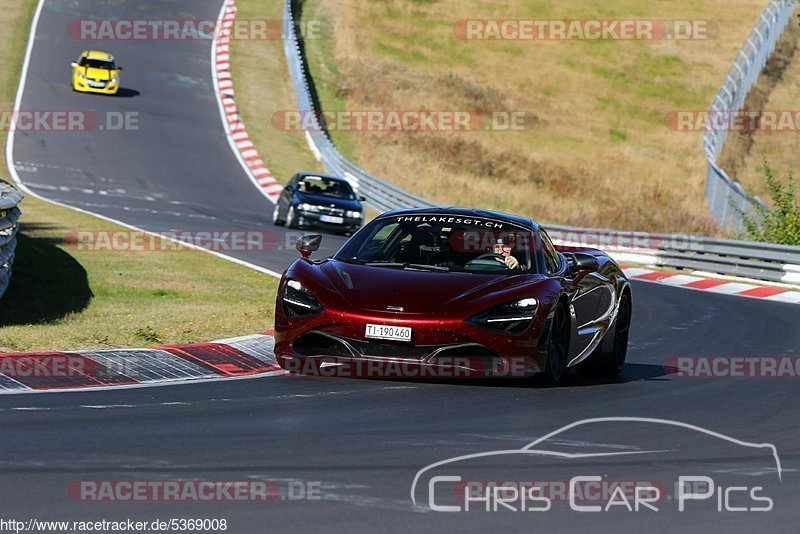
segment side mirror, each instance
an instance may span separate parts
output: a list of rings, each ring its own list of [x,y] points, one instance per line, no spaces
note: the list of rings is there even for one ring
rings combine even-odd
[[[593,272],[598,270],[600,266],[597,258],[590,254],[575,252],[568,258],[570,262],[570,266],[573,271],[588,271]]]
[[[300,253],[303,259],[309,259],[312,253],[319,249],[322,239],[322,235],[318,234],[305,234],[297,239],[295,247]]]
[[[283,189],[288,192],[292,192],[294,189],[294,187],[292,185],[288,185]]]
[[[75,68],[79,66],[80,65],[76,62],[73,62],[69,65],[74,68]]]
[[[358,196],[358,200],[361,202],[363,202],[367,200],[365,196],[361,195],[363,196]]]
[[[117,66],[115,70],[120,71],[124,70],[123,67],[119,66]]]

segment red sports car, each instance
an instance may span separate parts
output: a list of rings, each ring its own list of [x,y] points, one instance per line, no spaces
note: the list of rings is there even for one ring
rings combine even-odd
[[[618,265],[601,250],[556,248],[543,228],[529,219],[483,210],[453,208],[428,208],[387,212],[363,227],[332,257],[313,262],[309,255],[319,247],[321,235],[303,235],[296,244],[302,255],[284,274],[279,287],[275,316],[275,353],[280,364],[288,371],[343,376],[426,377],[525,376],[542,374],[546,383],[558,383],[570,366],[593,373],[618,374],[625,360],[631,316],[631,286]]]

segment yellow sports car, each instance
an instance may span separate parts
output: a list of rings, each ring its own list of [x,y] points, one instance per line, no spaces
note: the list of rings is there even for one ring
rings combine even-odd
[[[116,65],[114,56],[105,52],[92,50],[82,52],[77,62],[71,63],[72,69],[72,86],[74,91],[99,93],[112,95],[117,94],[120,86],[119,72],[123,68]]]

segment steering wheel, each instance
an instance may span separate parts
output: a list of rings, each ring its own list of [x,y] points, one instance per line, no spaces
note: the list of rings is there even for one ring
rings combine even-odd
[[[503,254],[489,253],[485,253],[467,263],[470,263],[481,260],[488,259],[495,259],[499,261],[504,263],[506,258]]]

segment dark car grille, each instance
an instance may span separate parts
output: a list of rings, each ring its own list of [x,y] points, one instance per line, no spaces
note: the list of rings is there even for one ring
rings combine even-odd
[[[301,356],[368,357],[403,359],[421,361],[436,353],[432,363],[439,357],[451,359],[455,357],[476,358],[494,358],[498,355],[480,344],[454,345],[428,345],[416,346],[400,342],[396,343],[375,341],[366,341],[340,338],[317,332],[309,332],[299,337],[293,344],[293,351]]]
[[[340,216],[340,217],[344,216],[345,210],[338,208],[334,208],[322,206],[319,206],[320,213],[324,215]]]

